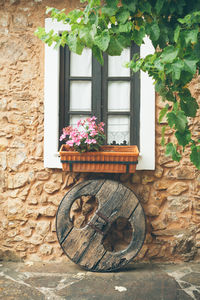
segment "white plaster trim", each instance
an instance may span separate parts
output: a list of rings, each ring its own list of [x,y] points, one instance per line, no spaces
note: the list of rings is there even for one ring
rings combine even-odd
[[[58,150],[59,134],[58,130],[59,126],[59,51],[54,49],[52,45],[51,47],[45,45],[45,73],[44,96],[44,168],[61,168],[61,164],[58,155]],[[140,170],[146,169],[151,170],[155,169],[155,93],[153,83],[146,73],[141,72],[141,92],[140,125],[140,152],[141,152],[137,169]],[[45,28],[47,32],[52,29],[58,33],[66,30],[66,26],[60,22],[54,21],[48,17],[45,21]],[[141,47],[141,56],[143,57],[153,52],[154,49],[149,39],[146,37],[145,42]]]
[[[143,169],[151,170],[155,170],[155,91],[153,81],[147,74],[148,73],[141,72],[140,75],[141,82],[140,83],[140,142],[140,153],[141,153],[137,167],[138,170],[145,170]],[[140,57],[144,57],[149,54],[154,53],[154,48],[149,38],[147,36],[144,40],[144,44],[140,48]]]

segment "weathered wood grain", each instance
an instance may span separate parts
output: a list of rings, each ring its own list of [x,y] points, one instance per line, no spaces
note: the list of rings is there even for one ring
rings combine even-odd
[[[76,186],[68,193],[64,197],[58,210],[57,217],[57,233],[59,242],[66,254],[71,260],[85,268],[92,271],[110,271],[121,267],[128,263],[132,258],[136,256],[143,244],[145,236],[145,218],[143,210],[135,194],[129,189],[123,185],[117,182],[109,180],[91,180],[82,183]],[[120,216],[126,219],[130,222],[129,231],[131,227],[133,228],[132,238],[128,239],[129,244],[124,243],[126,248],[124,250],[116,252],[112,252],[105,248],[103,244],[103,240],[109,232],[112,223],[116,221]],[[80,197],[89,195],[96,197],[98,204],[98,208],[86,226],[80,229],[73,227],[73,224],[70,220],[70,209],[75,200]]]
[[[67,193],[66,194],[62,200],[58,209],[56,219],[56,230],[58,239],[61,244],[64,239],[65,239],[67,234],[69,233],[73,226],[73,225],[70,219],[70,209],[73,202],[78,198],[83,195],[87,194],[88,190],[91,196],[95,196],[98,191],[101,187],[105,181],[106,180],[100,180],[96,181],[90,180],[89,181],[83,182],[75,186]]]

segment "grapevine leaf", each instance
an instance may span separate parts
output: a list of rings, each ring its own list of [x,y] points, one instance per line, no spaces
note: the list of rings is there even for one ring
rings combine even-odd
[[[175,30],[174,33],[174,41],[177,43],[180,33],[180,29],[181,29],[179,25],[178,25]]]
[[[110,36],[108,31],[106,30],[104,30],[100,35],[96,36],[95,37],[94,41],[97,46],[103,51],[107,51],[106,50],[108,47],[110,40]]]
[[[179,50],[175,48],[173,48],[175,47],[171,45],[171,46],[166,47],[163,52],[161,56],[162,62],[167,63],[172,63],[174,61],[178,54]]]
[[[168,143],[166,147],[166,153],[165,151],[166,156],[171,156],[173,160],[177,161],[179,162],[181,158],[181,157],[180,153],[177,152],[176,147],[173,143]]]
[[[107,50],[107,53],[112,56],[119,55],[120,55],[123,49],[123,46],[121,42],[120,41],[119,36],[118,38],[116,37],[111,36],[110,38],[110,42]]]
[[[168,123],[171,128],[173,128],[175,125],[175,129],[176,129],[182,133],[184,132],[187,124],[187,119],[184,113],[184,112],[179,110],[175,113],[174,111],[168,113],[167,116]]]
[[[67,43],[71,51],[76,53],[80,55],[82,53],[84,46],[77,37],[76,34],[71,33],[67,38]]]
[[[157,14],[159,14],[163,6],[164,2],[164,0],[157,0],[156,3],[155,7]]]
[[[120,8],[117,14],[116,13],[116,17],[117,21],[123,24],[127,21],[130,15],[130,13],[128,9]]]
[[[199,107],[197,102],[196,99],[191,96],[192,95],[179,94],[181,101],[180,99],[180,104],[181,108],[185,113],[186,116],[191,117],[195,117],[196,115],[197,110]]]
[[[95,44],[92,49],[92,51],[95,57],[102,66],[104,63],[102,52]]]
[[[163,107],[159,114],[159,122],[160,124],[163,118],[166,114],[168,110],[169,106],[169,104],[166,104],[164,108]]]
[[[123,6],[128,8],[130,10],[128,11],[135,12],[136,10],[136,1],[134,0],[122,0],[122,2]]]
[[[181,133],[178,131],[176,131],[175,135],[178,141],[179,145],[182,145],[184,149],[184,147],[191,141],[191,131],[190,133],[189,129],[187,129],[182,133]]]
[[[191,149],[192,149],[190,157],[191,161],[197,168],[198,169],[200,170],[200,146],[192,145]]]
[[[199,30],[199,29],[197,26],[196,28],[192,30],[188,30],[184,32],[184,36],[186,44],[193,43],[197,43],[197,38]]]
[[[195,74],[196,72],[196,65],[198,61],[199,60],[193,60],[195,59],[186,58],[188,59],[184,59],[184,70],[190,72],[191,74]]]
[[[145,29],[142,25],[142,27],[140,27],[139,31],[134,29],[133,31],[132,38],[135,43],[140,46],[141,46],[141,45],[143,41],[144,36],[145,38]]]

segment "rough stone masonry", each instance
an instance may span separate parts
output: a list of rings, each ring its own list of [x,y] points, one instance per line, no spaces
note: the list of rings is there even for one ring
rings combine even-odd
[[[90,174],[79,174],[65,173],[60,170],[45,169],[43,165],[43,110],[44,88],[44,44],[34,36],[34,32],[38,26],[44,26],[46,5],[61,8],[66,7],[67,12],[76,7],[81,7],[80,1],[36,0],[0,0],[0,129],[0,259],[7,260],[25,260],[36,261],[67,260],[57,241],[55,229],[55,217],[58,206],[65,193],[76,183],[88,178]],[[164,155],[164,150],[161,145],[161,128],[158,122],[159,111],[164,104],[158,95],[156,99],[157,104],[156,109],[157,114],[156,125],[156,171],[139,171],[132,175],[121,175],[119,180],[134,191],[140,199],[147,218],[147,235],[145,243],[136,260],[145,261],[155,261],[168,262],[196,260],[200,260],[200,172],[190,163],[188,149],[186,148],[183,160],[179,163],[173,161]],[[200,78],[195,78],[191,86],[192,95],[200,102]],[[197,117],[190,121],[190,126],[195,136],[199,136],[200,126],[199,111]],[[173,140],[171,129],[166,132],[167,136],[166,141]]]

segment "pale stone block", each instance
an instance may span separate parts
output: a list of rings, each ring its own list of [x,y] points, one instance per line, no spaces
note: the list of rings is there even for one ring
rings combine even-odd
[[[179,195],[188,190],[189,188],[188,184],[186,183],[181,182],[177,182],[173,184],[166,190],[172,195]]]
[[[54,217],[56,214],[57,208],[55,207],[50,206],[46,207],[43,207],[39,209],[39,213],[44,216],[50,217]]]
[[[26,227],[21,229],[21,233],[26,237],[30,237],[32,234],[32,229],[30,227]]]
[[[189,210],[190,205],[190,201],[189,197],[185,196],[181,196],[175,197],[177,196],[170,196],[166,199],[169,201],[169,209],[173,211],[184,212]]]
[[[23,173],[18,173],[14,175],[9,175],[8,178],[8,188],[11,189],[15,189],[21,187],[22,187],[27,183],[29,175],[27,172],[21,172]]]
[[[43,180],[41,181],[45,180],[44,181],[49,179],[50,175],[48,172],[44,171],[39,171],[41,172],[36,173],[36,179],[39,180]]]
[[[45,182],[44,189],[48,194],[51,194],[57,191],[61,188],[61,183],[59,182],[47,182],[46,184]]]
[[[34,233],[32,237],[29,239],[29,243],[33,244],[34,245],[38,245],[42,244],[43,240],[43,237],[40,235],[36,233]]]
[[[44,244],[40,246],[39,251],[42,255],[51,255],[52,254],[52,250],[53,250],[52,246],[47,244]]]
[[[7,156],[6,152],[0,152],[0,167],[4,170],[6,170],[7,166]]]
[[[47,234],[50,230],[50,221],[38,221],[35,229],[37,234],[38,234],[42,236],[46,236]]]

